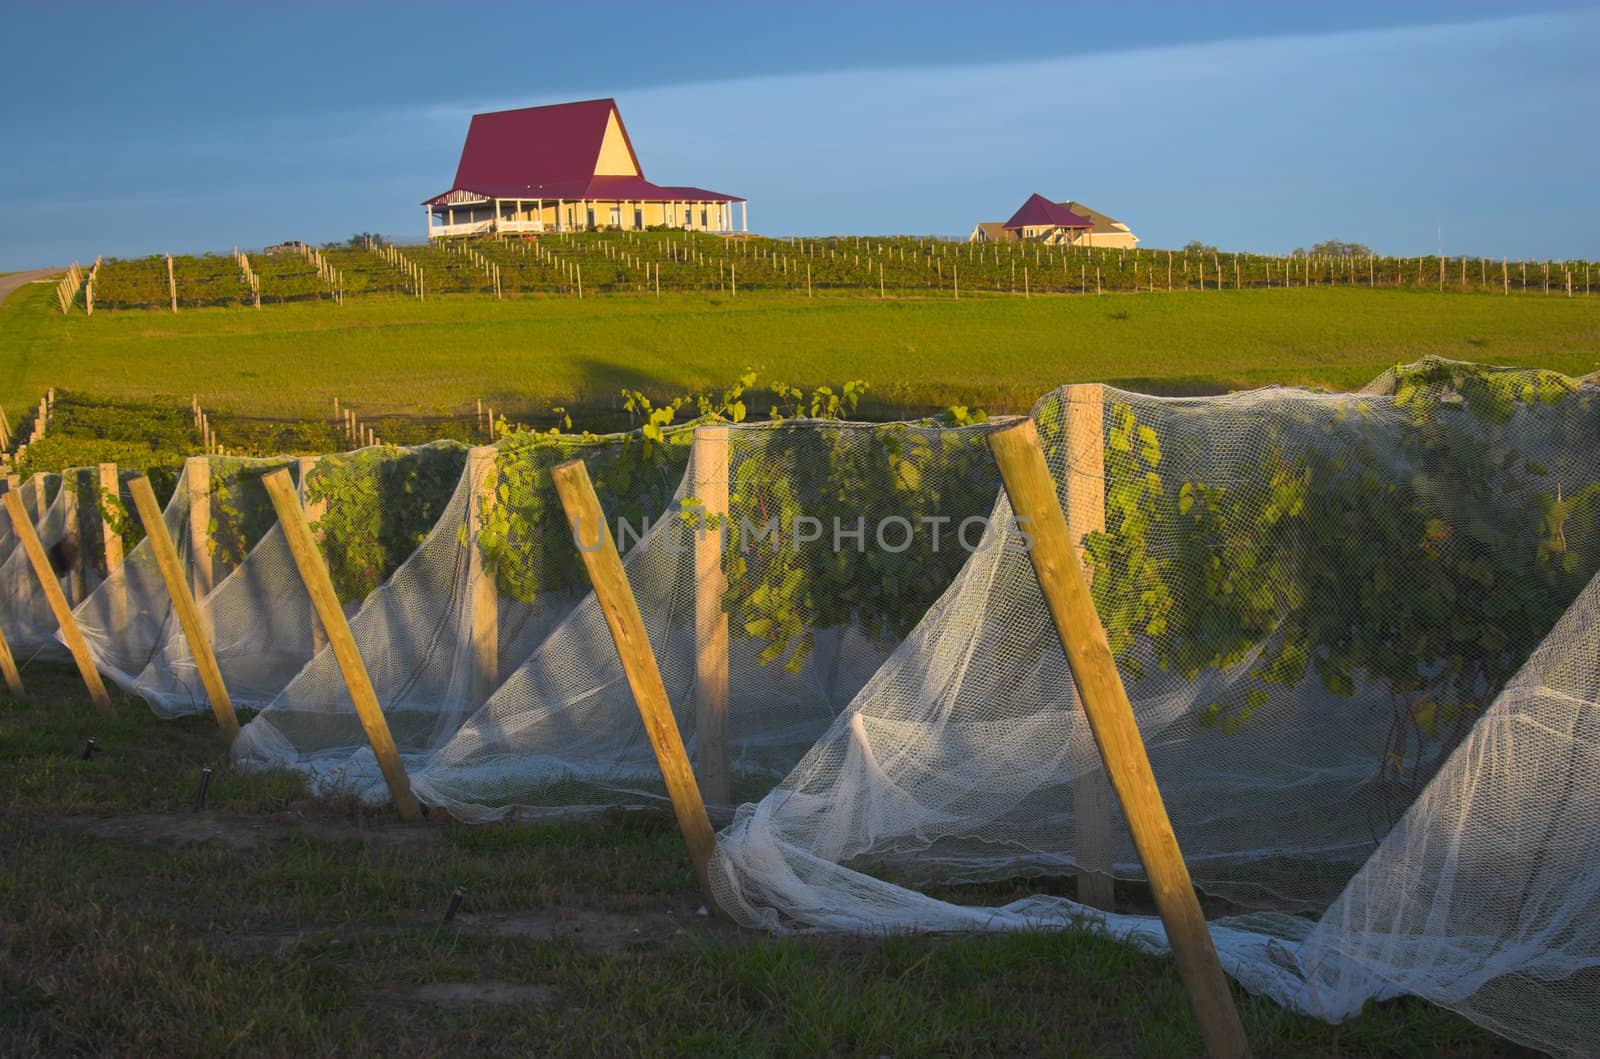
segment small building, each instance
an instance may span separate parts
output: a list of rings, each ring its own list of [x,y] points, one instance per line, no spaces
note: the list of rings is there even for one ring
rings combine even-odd
[[[659,226],[715,232],[734,231],[734,205],[739,206],[739,231],[748,231],[746,199],[688,186],[659,186],[646,180],[613,98],[586,101],[477,114],[471,120],[452,189],[424,201],[429,238],[494,233],[534,233],[608,228],[630,230]]]
[[[979,222],[968,237],[970,242],[1039,241],[1051,245],[1072,245],[1117,248],[1134,248],[1140,241],[1125,224],[1074,201],[1054,202],[1035,192],[1006,222]]]

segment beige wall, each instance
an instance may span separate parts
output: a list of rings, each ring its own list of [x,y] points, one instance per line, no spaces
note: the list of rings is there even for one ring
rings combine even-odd
[[[633,162],[614,109],[609,116],[594,175],[613,176],[611,175],[634,176],[640,175]]]
[[[1091,233],[1086,237],[1078,241],[1078,245],[1086,245],[1096,247],[1131,249],[1137,245],[1139,239],[1131,233],[1121,232],[1113,233]]]

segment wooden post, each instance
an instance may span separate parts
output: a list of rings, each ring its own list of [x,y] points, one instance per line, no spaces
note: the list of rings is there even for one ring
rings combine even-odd
[[[1044,458],[1032,419],[1023,419],[988,436],[1013,512],[1031,536],[1029,555],[1059,636],[1097,746],[1119,800],[1148,879],[1208,1052],[1216,1057],[1248,1056],[1248,1043],[1155,780],[1130,705],[1057,498],[1056,485]]]
[[[726,735],[729,688],[729,621],[723,607],[728,582],[722,565],[725,533],[722,521],[727,516],[729,503],[729,434],[727,426],[709,426],[696,429],[691,457],[694,497],[700,501],[703,521],[695,541],[696,717],[696,759],[699,780],[706,798],[714,804],[730,804]]]
[[[85,568],[86,558],[83,545],[80,521],[80,490],[83,486],[83,474],[74,470],[62,474],[61,490],[59,501],[62,508],[63,534],[61,551],[68,562],[66,596],[69,605],[76,606],[85,597]]]
[[[24,693],[23,685],[8,643],[5,639],[3,629],[0,629],[0,671],[3,675],[8,689],[13,698],[21,697]],[[4,476],[5,493],[11,494],[20,493],[20,477],[14,473]]]
[[[119,480],[116,463],[100,463],[98,468],[103,554],[107,582],[104,588],[109,596],[112,626],[120,630],[124,627],[126,619],[126,583],[119,575],[124,559],[123,542],[120,530],[112,523],[112,516],[121,513]]]
[[[412,792],[399,755],[323,559],[313,538],[288,470],[280,468],[262,478],[314,608],[324,627],[357,713],[401,818],[410,822],[421,818],[421,809]]]
[[[698,788],[634,596],[583,461],[571,460],[554,467],[552,476],[583,561],[610,630],[623,669],[655,755],[708,908],[715,909],[708,876],[708,862],[714,850],[715,837]]]
[[[206,456],[189,457],[185,463],[185,474],[189,503],[189,539],[193,596],[198,601],[203,603],[210,594],[214,585],[211,549],[210,544],[211,498],[209,460]]]
[[[0,630],[0,671],[3,675],[8,690],[12,698],[20,698],[26,693],[20,677],[20,673],[15,663],[14,657],[4,636],[3,630]]]
[[[171,312],[176,313],[178,309],[173,264],[171,254],[166,254],[166,263],[167,275],[169,283],[169,291],[171,307]]]
[[[208,633],[185,579],[181,563],[148,479],[142,476],[129,481],[130,493],[188,645],[218,724],[230,743],[237,736],[240,726],[213,653]]]
[[[308,489],[308,480],[321,457],[301,457],[297,464],[300,502],[308,525],[312,530],[313,537],[320,548],[325,535],[319,524],[321,519],[327,514],[327,499],[311,499]],[[325,631],[317,615],[313,611],[310,624],[312,654],[319,653],[327,643]]]
[[[77,625],[46,554],[18,493],[5,492],[3,501],[13,524],[14,530],[28,557],[60,629],[63,638],[77,665],[91,698],[103,716],[111,716],[113,712],[109,697],[94,664],[93,659]]]
[[[1084,537],[1092,532],[1102,532],[1106,529],[1103,430],[1104,388],[1099,384],[1081,384],[1067,387],[1067,522],[1076,556],[1082,561]],[[1074,785],[1074,813],[1078,837],[1078,900],[1103,911],[1113,909],[1114,883],[1112,856],[1112,794],[1106,772],[1097,765],[1083,774]]]
[[[486,562],[478,541],[496,501],[497,476],[495,466],[497,451],[494,446],[479,446],[468,450],[467,466],[469,488],[467,519],[467,595],[470,612],[470,637],[472,648],[472,666],[470,687],[471,703],[476,706],[485,702],[499,683],[497,573],[492,564]]]

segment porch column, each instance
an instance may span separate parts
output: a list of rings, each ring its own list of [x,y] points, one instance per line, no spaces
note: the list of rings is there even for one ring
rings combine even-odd
[[[433,236],[434,225],[433,218],[432,206],[424,206],[425,212],[428,238],[431,240]]]
[[[747,201],[741,201],[740,205],[741,209],[741,231],[748,233],[748,205]]]
[[[563,218],[565,205],[564,200],[558,198],[558,202],[556,214],[556,228],[558,231],[563,230]]]

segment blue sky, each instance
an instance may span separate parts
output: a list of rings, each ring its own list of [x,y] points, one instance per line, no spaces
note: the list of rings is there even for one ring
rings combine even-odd
[[[253,247],[291,237],[320,242],[367,230],[419,238],[422,198],[448,188],[471,112],[606,95],[616,96],[648,177],[747,195],[753,229],[766,233],[966,233],[976,221],[1003,219],[1032,191],[1078,199],[1127,221],[1150,246],[1197,240],[1269,253],[1332,237],[1364,241],[1388,253],[1448,252],[1518,257],[1600,257],[1600,4],[1137,4],[1120,6],[926,3],[685,5],[95,4],[0,2],[0,194],[8,205],[0,270],[114,255]]]

